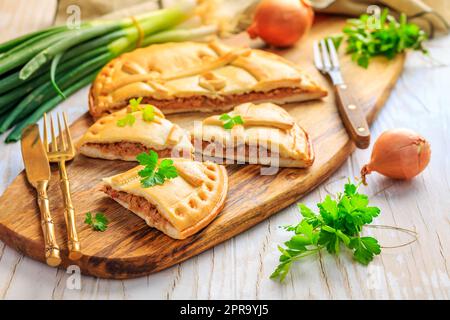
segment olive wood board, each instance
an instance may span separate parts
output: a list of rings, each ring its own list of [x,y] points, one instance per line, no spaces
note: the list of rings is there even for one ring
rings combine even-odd
[[[145,222],[98,190],[102,178],[122,172],[133,167],[137,163],[92,159],[79,155],[67,166],[76,214],[76,223],[84,255],[79,261],[69,261],[68,255],[62,196],[59,186],[58,168],[52,166],[52,176],[48,192],[51,210],[55,224],[57,240],[61,248],[62,267],[77,264],[83,273],[103,278],[123,279],[143,276],[172,266],[198,254],[248,229],[296,201],[321,183],[343,164],[354,149],[342,124],[335,102],[333,89],[328,80],[313,67],[312,41],[333,34],[339,33],[346,19],[337,17],[319,16],[309,34],[297,47],[281,50],[271,50],[298,64],[318,82],[329,90],[329,95],[322,100],[284,105],[286,109],[309,134],[312,140],[316,156],[313,166],[308,169],[284,168],[275,175],[260,175],[260,165],[226,165],[229,176],[229,190],[224,209],[212,223],[200,232],[184,240],[174,240],[155,229],[148,227]],[[27,182],[25,173],[21,172],[0,198],[0,239],[23,254],[44,263],[44,245],[35,191]],[[377,113],[381,109],[403,68],[404,55],[389,61],[383,58],[374,58],[367,70],[360,68],[341,50],[341,67],[345,81],[366,114],[368,122],[372,123]],[[96,232],[83,222],[86,212],[103,211],[110,221],[108,229],[104,232]],[[193,121],[202,119],[211,114],[191,113],[167,116],[173,121],[188,129],[192,126]],[[74,138],[80,137],[93,122],[87,113],[72,124],[71,129]],[[248,43],[246,36],[242,35],[227,42],[238,45]]]

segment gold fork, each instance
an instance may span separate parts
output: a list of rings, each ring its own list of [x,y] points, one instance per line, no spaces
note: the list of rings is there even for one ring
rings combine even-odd
[[[60,181],[60,185],[63,196],[65,208],[64,213],[68,236],[69,259],[74,260],[80,259],[82,255],[81,248],[77,233],[75,221],[75,213],[70,194],[70,186],[65,163],[68,161],[73,159],[75,155],[75,148],[70,133],[66,113],[63,111],[64,127],[63,131],[62,126],[61,116],[57,113],[57,117],[59,136],[57,137],[55,133],[55,128],[53,119],[50,115],[51,144],[48,143],[47,131],[48,123],[46,114],[44,114],[44,144],[46,148],[48,158],[50,163],[58,163],[59,167]]]

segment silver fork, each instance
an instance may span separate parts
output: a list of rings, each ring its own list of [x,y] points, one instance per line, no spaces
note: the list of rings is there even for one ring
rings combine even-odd
[[[59,167],[60,181],[60,185],[63,196],[65,208],[64,212],[67,231],[68,241],[69,258],[72,260],[77,260],[82,257],[80,241],[79,241],[76,228],[75,217],[75,213],[71,198],[69,178],[68,177],[65,162],[73,159],[75,155],[75,148],[70,133],[66,114],[63,112],[64,128],[63,128],[61,118],[59,114],[57,114],[57,119],[59,135],[57,138],[55,131],[55,127],[53,117],[50,116],[50,122],[51,142],[49,146],[47,129],[48,127],[47,114],[44,114],[44,145],[45,145],[49,162],[54,163],[58,163]]]
[[[332,40],[328,39],[326,43],[325,40],[315,41],[313,45],[314,58],[315,66],[322,74],[326,74],[330,77],[335,89],[338,109],[343,123],[350,137],[358,148],[364,149],[368,147],[370,143],[370,131],[363,110],[357,103],[353,96],[350,88],[345,83],[341,74],[338,56]]]

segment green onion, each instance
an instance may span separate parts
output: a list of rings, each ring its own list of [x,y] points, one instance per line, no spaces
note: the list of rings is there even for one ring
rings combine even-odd
[[[49,111],[64,99],[92,81],[99,70],[112,59],[128,51],[134,50],[138,44],[142,46],[169,41],[183,41],[201,38],[217,32],[215,25],[191,29],[180,29],[176,27],[192,15],[192,7],[180,6],[156,11],[129,18],[107,21],[97,21],[85,22],[77,29],[70,29],[65,26],[52,27],[14,39],[0,45],[0,134],[16,126],[5,141],[10,142],[20,139],[22,129],[27,125],[35,122],[42,116],[43,110]]]
[[[42,51],[28,62],[21,70],[19,75],[20,79],[25,80],[29,77],[35,72],[43,65],[59,54],[61,54],[69,48],[80,43],[93,38],[102,34],[107,33],[114,31],[120,27],[115,24],[109,23],[104,25],[99,26],[88,29],[82,29],[66,34],[65,38],[51,45],[46,49]]]
[[[77,45],[83,42],[102,35],[121,29],[129,28],[129,35],[137,40],[138,32],[136,26],[134,26],[132,19],[127,18],[114,22],[93,22],[90,27],[86,26],[74,31],[69,31],[63,39],[57,42],[52,44],[33,58],[24,66],[20,72],[19,77],[24,80],[30,76],[44,64],[53,58],[58,54],[62,53],[72,46]],[[172,27],[186,19],[186,14],[178,9],[164,9],[152,14],[143,16],[137,20],[145,35]],[[147,19],[150,15],[151,19]]]
[[[18,71],[0,80],[0,95],[14,88],[23,86],[29,83],[39,77],[44,79],[49,80],[49,76],[48,73],[50,69],[49,64],[40,70],[34,75],[26,80],[20,80]],[[100,47],[83,53],[77,52],[77,55],[69,54],[64,54],[61,60],[62,64],[58,69],[58,71],[65,71],[101,54],[107,52],[107,47]],[[36,83],[33,81],[32,85]],[[1,101],[0,103],[0,107],[2,105]],[[74,58],[70,60],[68,58]],[[0,101],[2,97],[0,96]],[[38,85],[33,86],[37,87]]]
[[[15,124],[19,120],[30,113],[41,104],[56,94],[53,88],[51,82],[47,82],[34,90],[21,101],[8,115],[0,125],[0,133],[2,133],[9,129],[11,125]],[[88,74],[100,68],[111,59],[111,54],[106,53],[79,66],[66,73],[59,79],[62,88],[66,89]]]
[[[11,40],[6,42],[2,44],[0,44],[0,53],[3,53],[15,48],[17,48],[19,44],[27,43],[29,40],[38,38],[39,37],[45,35],[47,35],[58,32],[63,30],[65,28],[60,26],[58,27],[53,27],[41,30],[31,33],[25,35]]]
[[[50,111],[61,102],[64,100],[61,96],[57,95],[43,104],[37,109],[28,117],[19,123],[11,132],[6,138],[5,142],[9,143],[18,141],[21,137],[22,132],[24,128],[31,124],[36,123],[43,115],[45,113]],[[86,86],[94,80],[98,72],[94,72],[85,77],[74,85],[67,89],[63,91],[65,96],[68,97],[80,89]]]
[[[60,40],[64,38],[65,32],[61,32],[56,34],[51,35],[45,38],[41,41],[30,46],[26,47],[22,50],[13,54],[6,53],[0,60],[0,75],[4,74],[9,71],[24,64],[41,51]]]
[[[35,79],[33,77],[33,81],[25,81],[23,85],[19,86],[13,90],[10,91],[6,94],[0,96],[0,113],[9,109],[10,109],[16,105],[12,102],[23,98],[29,93],[36,88],[49,81],[49,73],[44,73],[39,77]],[[102,54],[106,53],[106,49],[102,48],[98,48],[98,49],[88,52],[80,56],[68,61],[62,63],[58,69],[57,76],[58,78],[67,71],[82,64],[84,61],[88,61]],[[2,122],[0,120],[0,125]]]
[[[0,58],[2,58],[13,55],[14,53],[19,52],[35,44],[44,39],[49,37],[50,35],[54,35],[64,30],[61,26],[60,28],[56,28],[52,30],[50,30],[44,33],[36,35],[36,36],[29,39],[19,44],[8,51],[0,54]]]
[[[50,74],[50,79],[53,87],[61,97],[66,98],[64,95],[64,94],[58,86],[56,82],[55,75],[56,77],[56,70],[57,66],[63,55],[63,53],[58,53],[52,61],[51,63]]]
[[[177,42],[182,41],[195,40],[216,33],[218,30],[217,26],[213,25],[211,26],[206,26],[193,29],[174,29],[160,32],[149,36],[145,38],[142,44],[143,46],[147,46],[151,44],[161,43],[168,42]]]

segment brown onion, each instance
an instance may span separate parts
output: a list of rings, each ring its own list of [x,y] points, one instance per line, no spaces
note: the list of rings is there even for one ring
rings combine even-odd
[[[314,14],[310,4],[307,0],[262,0],[256,8],[253,23],[247,30],[251,38],[259,37],[267,43],[277,47],[287,47],[296,43],[311,27],[313,22]]]
[[[375,143],[372,152],[370,163],[364,166],[361,171],[363,183],[366,184],[366,175],[374,171],[391,178],[398,179],[411,179],[417,175],[425,169],[429,162],[431,153],[430,144],[420,135],[408,129],[392,129],[381,134]]]

